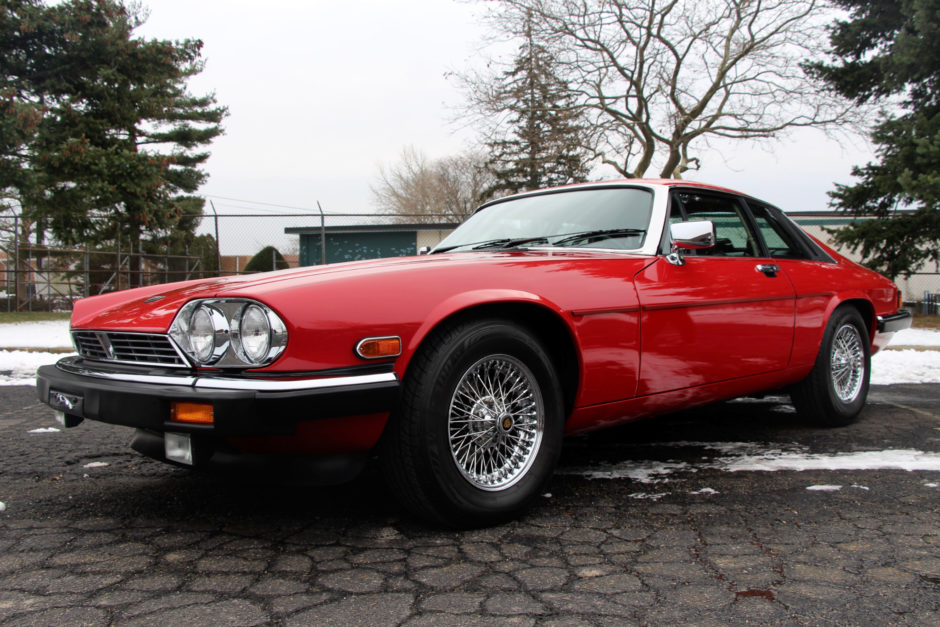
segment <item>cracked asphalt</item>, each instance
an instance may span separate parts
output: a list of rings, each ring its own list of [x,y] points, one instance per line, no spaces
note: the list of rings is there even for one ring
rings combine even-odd
[[[803,424],[780,400],[719,405],[570,440],[550,492],[517,521],[491,528],[461,532],[429,528],[403,514],[373,471],[345,486],[319,487],[296,468],[255,465],[196,473],[150,461],[128,449],[131,430],[92,422],[64,432],[28,433],[54,424],[49,410],[36,401],[33,387],[0,387],[0,537],[0,625],[156,624],[245,625],[552,625],[693,624],[923,625],[940,623],[940,472],[892,470],[727,472],[708,462],[719,454],[702,443],[737,442],[824,454],[895,449],[940,452],[940,384],[875,387],[858,424],[828,431]],[[641,483],[628,479],[587,479],[579,469],[603,469],[632,460],[656,460],[682,466],[662,483]],[[839,491],[806,490],[817,485],[842,485]],[[663,442],[700,443],[664,447]]]

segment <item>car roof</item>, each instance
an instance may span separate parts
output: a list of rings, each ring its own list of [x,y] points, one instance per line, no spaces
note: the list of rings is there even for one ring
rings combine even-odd
[[[677,186],[730,193],[740,196],[748,196],[747,194],[728,188],[701,182],[678,179],[637,179],[617,179],[571,184],[522,192],[491,200],[478,207],[477,211],[492,204],[500,203],[507,200],[550,193],[557,191],[566,190],[626,186],[652,186],[673,187]]]

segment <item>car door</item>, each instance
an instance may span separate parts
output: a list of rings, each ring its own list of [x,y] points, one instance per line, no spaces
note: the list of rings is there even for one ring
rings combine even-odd
[[[711,220],[715,226],[717,245],[712,248],[685,253],[683,265],[676,265],[663,256],[636,275],[636,286],[641,306],[641,359],[638,396],[697,386],[780,370],[787,366],[793,341],[795,297],[793,285],[769,256],[744,202],[734,195],[675,188],[670,197],[670,222]]]

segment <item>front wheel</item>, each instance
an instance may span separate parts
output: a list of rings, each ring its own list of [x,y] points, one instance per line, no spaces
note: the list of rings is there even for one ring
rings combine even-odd
[[[391,420],[383,452],[383,463],[392,487],[406,507],[419,516],[452,526],[470,526],[500,522],[525,507],[542,489],[552,473],[560,451],[563,425],[563,405],[558,380],[548,355],[531,332],[505,319],[466,321],[437,334],[417,353],[406,378],[401,408]]]
[[[799,413],[823,426],[843,426],[852,423],[865,405],[870,381],[870,350],[867,327],[858,311],[854,308],[847,307],[836,310],[827,324],[818,356],[812,371],[804,380],[796,384],[791,391],[791,397]]]

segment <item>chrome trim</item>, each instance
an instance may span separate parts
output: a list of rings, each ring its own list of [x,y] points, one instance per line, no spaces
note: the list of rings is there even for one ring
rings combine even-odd
[[[185,351],[189,341],[189,320],[193,312],[200,307],[206,307],[219,312],[225,320],[225,335],[228,342],[226,351],[206,364],[218,368],[254,368],[268,365],[281,356],[285,349],[288,339],[288,332],[285,323],[272,308],[261,302],[250,298],[202,298],[188,301],[177,313],[167,333],[187,355],[189,362],[194,362],[196,358]],[[268,319],[271,345],[265,360],[261,362],[248,361],[240,355],[240,329],[232,329],[233,324],[237,327],[244,309],[252,305],[260,307]]]
[[[105,353],[106,360],[115,361],[115,356],[114,349],[107,332],[102,332],[94,332]]]
[[[203,389],[258,391],[282,391],[315,390],[339,387],[352,387],[370,384],[396,382],[397,378],[394,372],[376,374],[288,380],[258,379],[206,376],[195,376],[151,375],[131,373],[108,372],[74,364],[77,357],[67,357],[57,362],[56,367],[66,373],[109,380]]]
[[[115,330],[101,331],[86,329],[70,329],[69,333],[76,353],[80,354],[84,359],[103,363],[124,364],[136,366],[148,366],[166,368],[189,368],[193,365],[190,359],[172,337],[166,334],[148,332],[122,331]],[[174,363],[124,360],[115,358],[100,359],[82,354],[76,337],[76,333],[89,333],[95,335],[107,355],[113,355],[113,346],[111,346],[109,334],[135,335],[167,338],[169,344],[180,359],[182,363]],[[107,347],[102,341],[102,335],[107,338]]]
[[[400,336],[394,335],[388,336],[377,336],[364,338],[357,343],[355,347],[355,351],[356,355],[363,359],[370,360],[385,359],[397,357],[402,354],[402,341]],[[385,355],[377,357],[367,357],[361,353],[361,347],[365,342],[373,340],[385,340],[388,339],[397,339],[399,342],[399,351],[394,355]]]
[[[705,220],[703,221],[691,221],[674,223],[670,225],[670,232],[674,246],[686,250],[697,250],[711,248],[716,245],[716,239],[713,221]]]
[[[897,313],[883,316],[877,316],[877,329],[878,333],[894,333],[911,327],[912,321],[912,315],[910,311],[906,310],[899,310]]]
[[[219,377],[196,377],[195,388],[270,391],[312,390],[339,387],[346,387],[398,381],[394,372],[378,374],[296,380],[278,380],[238,379]]]

